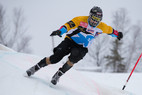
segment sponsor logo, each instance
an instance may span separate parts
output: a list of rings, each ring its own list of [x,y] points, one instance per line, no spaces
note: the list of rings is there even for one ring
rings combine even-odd
[[[87,29],[87,32],[92,33],[94,33],[94,30],[90,29]]]
[[[68,21],[70,22],[66,22],[69,24],[70,28],[73,28],[75,25],[76,24],[72,21]]]
[[[81,26],[85,28],[87,28],[88,24],[89,23],[82,22],[81,21],[79,26]]]

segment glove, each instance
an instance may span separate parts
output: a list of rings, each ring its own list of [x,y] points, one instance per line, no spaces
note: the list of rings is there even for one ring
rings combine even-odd
[[[117,39],[121,40],[123,37],[123,33],[122,32],[118,32],[118,34]]]
[[[55,30],[57,31],[53,31],[50,36],[54,36],[58,35],[59,37],[63,37],[61,35],[61,31],[59,30]]]

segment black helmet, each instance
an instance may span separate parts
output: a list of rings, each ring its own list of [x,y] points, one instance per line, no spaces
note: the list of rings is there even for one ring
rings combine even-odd
[[[102,19],[103,15],[102,9],[99,7],[95,6],[90,10],[89,17],[88,21],[90,26],[95,27],[97,26]]]

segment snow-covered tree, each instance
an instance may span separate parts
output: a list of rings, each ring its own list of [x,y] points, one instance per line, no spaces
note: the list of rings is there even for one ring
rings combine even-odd
[[[112,24],[113,28],[123,33],[123,39],[121,41],[115,40],[113,41],[111,46],[114,48],[111,50],[112,55],[110,55],[106,56],[106,57],[108,61],[107,65],[105,66],[107,67],[111,66],[112,71],[115,72],[124,72],[127,65],[126,65],[125,61],[123,61],[124,58],[126,53],[125,51],[129,48],[123,43],[125,43],[124,41],[128,40],[125,38],[129,37],[125,35],[128,35],[129,31],[129,27],[130,19],[129,19],[127,10],[123,8],[121,8],[119,9],[113,13],[112,18]]]
[[[8,24],[6,22],[6,15],[5,10],[1,4],[0,5],[0,44],[6,45],[7,47],[7,41],[5,40],[7,37],[7,32],[8,34],[7,28],[8,30]]]
[[[95,39],[95,40],[89,49],[88,55],[90,59],[92,64],[94,64],[94,66],[101,66],[104,60],[103,61],[103,57],[102,53],[103,55],[106,48],[105,47],[108,40],[106,39],[108,39],[108,35],[99,35],[99,37]]]
[[[32,52],[30,48],[29,48],[31,37],[27,35],[26,34],[27,28],[25,22],[23,11],[24,10],[15,8],[13,12],[14,13],[13,15],[13,19],[12,23],[5,19],[9,19],[8,18],[5,13],[5,11],[2,5],[0,5],[0,43],[15,50],[16,51],[20,52],[24,52],[28,53]]]
[[[120,47],[122,43],[120,42],[116,39],[117,40],[113,41],[113,48],[111,50],[111,55],[106,56],[105,58],[106,58],[108,63],[106,65],[107,70],[109,68],[110,68],[112,72],[124,72],[125,68],[125,66],[122,62],[122,61],[124,58],[123,59],[119,52],[119,47]]]
[[[140,22],[136,22],[138,23],[134,25],[131,27],[131,38],[128,46],[129,54],[127,64],[128,66],[126,67],[130,67],[126,69],[128,70],[131,69],[135,64],[138,58],[142,52],[142,41],[141,40],[142,36],[142,32],[141,23]],[[140,64],[139,63],[135,71],[142,71],[141,68],[142,65]]]

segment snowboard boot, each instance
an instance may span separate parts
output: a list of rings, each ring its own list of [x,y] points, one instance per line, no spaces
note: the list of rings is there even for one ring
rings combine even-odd
[[[58,84],[56,83],[59,82],[59,79],[64,73],[59,69],[54,75],[52,78],[51,83],[54,85]]]
[[[41,68],[47,66],[46,59],[45,57],[44,59],[43,59],[38,63],[26,71],[28,77],[29,76],[30,77],[32,75],[36,72]]]

